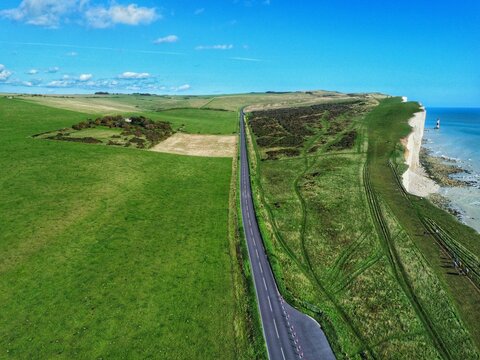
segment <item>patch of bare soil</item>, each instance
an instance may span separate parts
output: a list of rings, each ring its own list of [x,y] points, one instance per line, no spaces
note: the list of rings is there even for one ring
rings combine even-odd
[[[233,157],[235,154],[237,136],[233,135],[205,135],[193,134],[177,133],[151,148],[151,151],[170,153],[185,155],[211,157]]]
[[[69,110],[88,113],[105,113],[128,112],[134,112],[139,110],[134,105],[124,104],[107,99],[79,97],[72,98],[44,96],[46,97],[29,97],[28,100],[37,102],[47,106]]]

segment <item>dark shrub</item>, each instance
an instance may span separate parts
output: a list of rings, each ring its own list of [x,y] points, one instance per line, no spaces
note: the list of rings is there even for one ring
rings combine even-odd
[[[358,101],[341,103],[330,103],[294,108],[272,109],[252,112],[249,117],[248,122],[259,147],[271,151],[266,151],[267,159],[275,159],[282,156],[298,156],[306,141],[325,127],[327,121],[326,135],[340,134],[351,125],[351,118],[365,110],[365,103]],[[347,134],[335,145],[344,148],[353,146],[356,134]],[[321,136],[308,152],[312,153],[316,151],[330,139]],[[277,150],[277,146],[284,149]]]
[[[297,149],[292,149],[286,148],[288,149],[275,150],[271,151],[267,151],[267,159],[269,160],[273,160],[277,159],[283,155],[283,156],[292,157],[299,156],[301,152]]]
[[[103,143],[99,140],[91,137],[78,138],[72,137],[67,137],[60,135],[61,136],[57,135],[56,136],[52,136],[47,138],[48,139],[58,140],[74,142],[91,143],[89,144]]]
[[[350,149],[354,146],[355,140],[357,136],[357,131],[356,133],[355,129],[344,134],[340,140],[335,143],[330,145],[328,149],[330,151],[335,150],[339,150]]]
[[[131,139],[130,138],[129,142],[132,143],[140,144],[145,142],[145,139],[139,138],[140,137],[135,137]]]

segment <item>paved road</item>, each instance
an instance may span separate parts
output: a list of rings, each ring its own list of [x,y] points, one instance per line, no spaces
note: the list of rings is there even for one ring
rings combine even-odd
[[[247,242],[248,250],[262,323],[269,356],[270,360],[317,359],[335,360],[333,353],[323,332],[317,322],[288,305],[279,294],[265,250],[256,219],[252,198],[250,183],[248,160],[245,135],[244,115],[242,110],[240,115],[241,167],[241,205],[244,228]]]

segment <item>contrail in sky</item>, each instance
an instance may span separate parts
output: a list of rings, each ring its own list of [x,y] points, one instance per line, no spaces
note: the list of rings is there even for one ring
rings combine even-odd
[[[84,46],[80,46],[68,44],[41,43],[27,42],[14,42],[0,41],[0,43],[7,44],[15,45],[36,46],[54,47],[61,48],[65,48],[84,49],[93,50],[112,51],[127,52],[142,53],[149,54],[172,55],[184,55],[183,53],[173,52],[166,52],[150,50],[128,49],[122,48],[102,47]]]

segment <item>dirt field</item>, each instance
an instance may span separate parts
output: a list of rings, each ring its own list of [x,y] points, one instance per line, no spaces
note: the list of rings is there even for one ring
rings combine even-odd
[[[121,112],[134,112],[139,110],[135,106],[128,104],[124,104],[108,99],[88,97],[62,97],[46,96],[44,97],[23,97],[27,100],[36,102],[48,106],[69,110],[87,113],[96,114],[100,113],[107,114]]]
[[[233,157],[235,153],[237,137],[234,135],[201,135],[193,134],[177,133],[150,149],[153,151],[195,156],[216,157]]]

